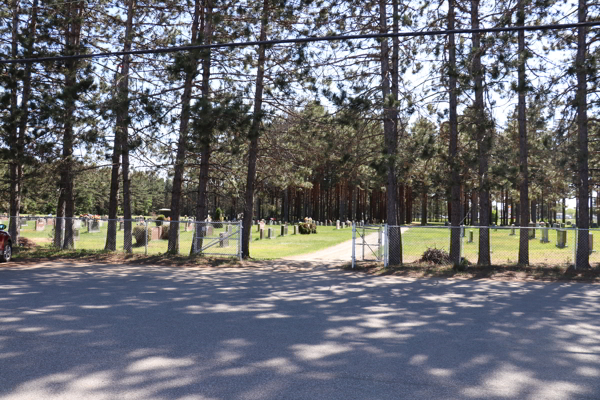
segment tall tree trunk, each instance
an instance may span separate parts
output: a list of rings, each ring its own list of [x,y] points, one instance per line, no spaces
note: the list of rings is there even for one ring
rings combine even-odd
[[[387,225],[393,227],[388,230],[389,256],[389,263],[392,265],[397,265],[401,263],[402,257],[401,251],[400,228],[397,227],[397,217],[396,213],[397,201],[396,181],[395,162],[397,150],[397,132],[394,122],[397,114],[395,111],[395,94],[390,91],[390,79],[392,78],[389,66],[390,58],[388,42],[388,38],[382,38],[380,52],[382,91],[385,147],[387,159],[387,174],[386,207],[385,218]],[[380,18],[380,33],[388,33],[387,22],[386,0],[379,0]],[[397,4],[394,4],[395,10],[397,13]],[[398,60],[394,60],[396,64]]]
[[[258,49],[258,60],[254,104],[253,117],[249,133],[248,165],[246,191],[245,198],[246,203],[244,209],[243,224],[242,247],[242,255],[244,259],[250,257],[249,247],[252,222],[253,203],[255,186],[256,172],[256,164],[258,156],[258,142],[260,134],[260,127],[262,120],[262,108],[264,84],[264,75],[266,56],[265,45],[260,45]],[[264,0],[261,19],[260,37],[259,41],[265,41],[267,37],[267,33],[269,18],[269,0]]]
[[[208,215],[207,206],[207,190],[209,178],[210,158],[212,153],[211,144],[211,138],[212,132],[201,132],[202,139],[200,171],[199,176],[199,185],[196,209],[196,220],[201,221],[206,219]],[[209,102],[210,92],[211,53],[210,49],[206,49],[203,54],[202,61],[202,82],[201,89],[203,102],[206,106]],[[203,13],[203,43],[210,44],[212,40],[213,28],[212,16],[213,12],[213,0],[205,0],[205,9]],[[199,232],[197,238],[196,249],[202,249],[202,242],[203,232]],[[194,251],[193,244],[191,251]]]
[[[74,134],[76,103],[74,93],[68,93],[65,97],[65,106],[63,140],[63,155],[61,177],[63,195],[64,195],[65,218],[64,223],[64,235],[62,248],[67,249],[74,248],[73,231],[74,201],[73,182],[74,178],[73,171],[73,167],[74,161],[73,156]],[[83,13],[83,1],[67,5],[69,19],[66,42],[67,54],[79,54],[80,36]],[[79,66],[79,62],[74,60],[66,60],[65,85],[65,91],[71,92],[76,85],[77,81],[77,73]]]
[[[461,246],[460,229],[461,220],[460,199],[460,166],[458,156],[458,131],[457,108],[457,86],[456,57],[455,38],[454,34],[450,34],[448,50],[449,52],[449,112],[450,132],[449,155],[451,174],[451,212],[450,219],[451,229],[450,260],[456,266],[460,266],[460,250]],[[455,17],[454,0],[450,0],[448,14],[448,30],[454,30],[455,26]]]
[[[107,229],[107,238],[105,250],[116,251],[117,219],[119,179],[120,159],[121,154],[129,154],[128,143],[129,109],[129,79],[130,55],[124,55],[121,64],[121,70],[116,77],[116,100],[115,104],[116,116],[116,121],[114,145],[112,159],[111,182],[110,190],[108,222]],[[123,49],[124,53],[130,51],[131,47],[133,26],[134,0],[128,0],[128,7],[125,31],[125,39]],[[124,247],[126,252],[131,252],[131,222],[125,224],[125,230]],[[124,200],[124,215],[126,206],[125,202],[130,198],[129,190],[125,191],[125,183],[123,196]],[[132,218],[129,206],[129,216],[125,216],[125,220]],[[125,159],[123,173],[125,181]]]
[[[57,209],[57,213],[54,227],[55,233],[54,231],[53,245],[55,248],[60,249],[62,248],[63,238],[63,233],[65,210],[65,201],[64,192],[61,187],[59,195]],[[61,184],[62,187],[62,181]]]
[[[29,117],[29,101],[31,89],[32,63],[28,63],[25,67],[23,78],[23,87],[21,97],[21,105],[17,112],[18,91],[16,71],[16,66],[12,66],[10,70],[14,85],[11,89],[11,112],[10,141],[11,153],[14,158],[10,165],[10,193],[9,216],[15,217],[9,220],[9,232],[14,241],[14,245],[18,246],[20,230],[19,218],[21,203],[21,194],[23,175],[23,162],[28,121]],[[29,33],[25,43],[25,58],[31,58],[33,54],[33,48],[35,41],[37,24],[38,0],[34,0],[32,5],[30,22],[28,28]],[[18,25],[19,1],[15,0],[13,4],[12,41],[11,53],[13,58],[17,58],[18,46]]]
[[[10,107],[11,119],[9,127],[10,146],[15,148],[13,154],[14,158],[10,165],[10,181],[11,185],[10,200],[10,216],[12,217],[9,222],[9,231],[17,246],[18,244],[18,235],[20,231],[20,220],[19,216],[21,197],[21,180],[19,174],[21,167],[21,161],[16,153],[19,136],[17,125],[18,113],[18,81],[17,64],[12,64],[9,69],[12,82],[10,94]],[[19,0],[13,0],[12,9],[12,23],[11,54],[12,58],[16,60],[18,53],[18,37],[19,15]]]
[[[519,141],[520,179],[520,195],[519,200],[520,204],[529,204],[528,167],[528,143],[526,113],[526,62],[525,39],[525,31],[518,31],[518,50],[519,54],[518,75],[518,119]],[[529,233],[527,229],[519,229],[519,250],[518,263],[521,265],[529,265]],[[525,17],[525,11],[524,0],[519,0],[517,24],[524,27]],[[525,206],[520,208],[520,221],[523,221],[521,225],[526,227],[530,219],[529,208]]]
[[[578,234],[575,269],[585,269],[589,268],[589,243],[588,239],[589,219],[588,197],[589,193],[588,148],[588,129],[587,106],[587,81],[586,58],[587,51],[586,34],[586,27],[578,27],[578,38],[576,62],[577,90],[576,96],[577,118],[578,144],[578,179],[579,217],[577,222]],[[578,11],[578,22],[582,23],[587,21],[587,5],[586,0],[579,0]]]
[[[131,184],[129,174],[129,157],[128,136],[126,126],[125,126],[123,131],[122,154],[122,164],[123,186],[123,202],[124,224],[124,247],[126,252],[131,253],[132,251],[132,228],[131,193],[130,186]]]
[[[168,252],[176,254],[179,252],[179,219],[181,208],[181,197],[185,164],[185,159],[187,150],[191,100],[193,84],[197,74],[198,60],[198,54],[194,51],[190,51],[185,67],[185,77],[184,88],[181,100],[181,109],[178,144],[174,169],[170,214],[171,214],[171,222],[169,231]],[[191,32],[191,44],[197,44],[198,40],[199,24],[202,0],[195,0],[194,16],[192,21]]]
[[[116,250],[117,221],[118,201],[119,177],[121,150],[121,136],[117,129],[115,129],[115,134],[113,147],[111,174],[110,192],[108,216],[109,220],[107,226],[107,237],[105,246],[105,250],[112,251]]]
[[[483,226],[488,224],[490,220],[490,185],[488,173],[489,152],[491,135],[485,119],[483,77],[483,71],[481,63],[482,54],[481,43],[481,33],[477,32],[472,32],[472,51],[473,55],[472,64],[472,74],[475,85],[475,101],[474,105],[475,115],[475,121],[477,132],[478,158],[479,209],[480,211],[480,220],[482,227],[479,230],[479,252],[478,265],[491,265],[489,229]],[[479,0],[471,0],[471,25],[472,29],[479,29]]]

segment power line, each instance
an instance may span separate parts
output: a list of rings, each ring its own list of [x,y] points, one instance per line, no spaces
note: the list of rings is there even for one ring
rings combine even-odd
[[[98,53],[63,56],[0,60],[0,64],[35,63],[50,61],[61,61],[68,60],[100,58],[127,55],[158,54],[208,49],[243,47],[265,45],[320,42],[325,41],[342,41],[358,39],[369,39],[403,37],[418,37],[472,33],[491,33],[523,31],[558,30],[575,28],[600,26],[600,21],[577,23],[505,27],[470,29],[439,30],[429,31],[419,31],[392,33],[367,34],[314,37],[258,41],[218,43],[203,45],[192,45],[153,49]]]

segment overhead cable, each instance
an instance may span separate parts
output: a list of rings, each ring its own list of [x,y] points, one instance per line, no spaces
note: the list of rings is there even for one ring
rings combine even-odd
[[[584,27],[591,27],[600,26],[600,21],[592,21],[579,23],[504,27],[469,29],[422,31],[350,35],[311,37],[284,39],[279,39],[260,41],[234,42],[197,45],[176,46],[164,48],[109,52],[43,57],[34,58],[0,59],[0,64],[35,63],[53,61],[62,61],[84,59],[102,58],[126,55],[160,54],[199,50],[223,48],[258,46],[268,46],[280,44],[307,43],[329,41],[343,41],[361,39],[372,39],[402,37],[420,37],[459,34],[482,33],[494,33],[524,31],[560,30]]]

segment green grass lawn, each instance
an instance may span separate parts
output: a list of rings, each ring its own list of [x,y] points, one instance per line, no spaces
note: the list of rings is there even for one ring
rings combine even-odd
[[[289,226],[288,235],[283,237],[279,235],[281,231],[280,225],[266,226],[266,228],[271,227],[276,234],[275,239],[266,239],[260,240],[256,225],[252,227],[252,239],[250,245],[250,255],[256,259],[274,259],[289,256],[310,253],[326,248],[351,239],[352,235],[351,228],[337,230],[333,227],[318,226],[318,234],[304,235],[293,235],[293,226]],[[89,233],[84,225],[80,230],[80,238],[75,243],[75,248],[79,250],[103,250],[106,244],[107,222],[104,221],[98,233]],[[53,226],[47,225],[43,231],[35,231],[35,221],[28,221],[28,225],[21,228],[21,236],[30,240],[42,247],[50,247],[52,244]],[[217,253],[224,256],[237,256],[237,246],[238,234],[230,238],[229,246],[220,247],[217,239],[206,239],[204,244],[217,243],[205,252],[212,254]],[[185,225],[180,223],[180,243],[179,254],[188,255],[192,247],[193,231],[185,232]],[[168,240],[151,240],[148,244],[147,254],[151,255],[167,253],[168,248]],[[145,245],[138,246],[134,238],[132,252],[136,254],[145,254]],[[117,250],[123,252],[123,231],[118,230],[117,235]],[[211,238],[219,237],[219,233],[225,233],[225,224],[222,228],[214,229]],[[150,223],[148,228],[155,227],[155,223]]]
[[[337,230],[333,227],[319,226],[317,234],[305,235],[293,235],[293,226],[289,225],[289,235],[284,237],[280,236],[280,225],[271,226],[276,235],[274,239],[265,239],[259,240],[256,226],[252,226],[252,239],[250,245],[250,255],[256,259],[272,259],[310,253],[350,240],[352,236],[351,228]],[[439,248],[449,251],[449,229],[444,227],[427,227],[411,226],[403,235],[403,262],[409,263],[419,260],[427,248]],[[562,249],[556,247],[556,230],[549,230],[549,243],[541,243],[542,230],[536,229],[536,238],[529,241],[530,251],[530,260],[531,264],[563,265],[573,263],[574,241],[574,231],[567,230],[567,247]],[[515,235],[511,235],[510,229],[490,229],[490,238],[492,263],[496,265],[515,264],[518,258],[519,237],[517,229]],[[99,233],[89,233],[84,225],[80,230],[80,238],[75,245],[78,250],[101,250],[105,247],[107,223],[104,221]],[[43,247],[49,247],[52,243],[52,225],[48,226],[41,232],[35,231],[35,221],[29,221],[26,227],[22,227],[21,232],[22,236]],[[479,228],[467,228],[463,240],[463,256],[472,263],[476,263],[478,256]],[[217,244],[209,249],[206,253],[218,253],[225,256],[237,256],[237,234],[230,239],[230,246],[221,247]],[[179,254],[188,255],[192,246],[193,232],[185,232],[185,225],[180,223],[180,245]],[[148,255],[163,254],[167,252],[168,240],[153,240],[148,243]],[[590,256],[590,264],[600,264],[600,252],[593,252]],[[118,250],[123,252],[123,231],[117,231]],[[138,246],[133,239],[133,253],[145,254],[145,246]],[[600,247],[600,230],[592,231],[597,241],[596,247]],[[212,237],[216,237],[225,232],[225,227],[213,231]],[[473,243],[468,243],[469,231],[473,231]],[[150,223],[149,227],[154,227],[155,223]]]
[[[413,262],[419,260],[426,248],[440,248],[449,251],[450,232],[448,228],[426,228],[412,227],[403,234],[403,242],[404,262]],[[560,249],[556,246],[556,230],[552,229],[548,232],[550,243],[541,243],[542,230],[537,229],[535,238],[529,240],[530,263],[535,264],[562,265],[573,262],[574,242],[574,231],[567,231],[567,243],[568,247]],[[492,264],[498,265],[507,264],[514,264],[518,261],[519,239],[519,232],[517,228],[515,235],[511,235],[511,229],[498,229],[494,231],[493,227],[490,231],[490,240]],[[463,239],[463,256],[472,263],[477,263],[479,247],[479,228],[467,228]],[[593,252],[590,257],[590,263],[600,263],[600,256],[599,252]],[[473,243],[468,243],[469,231],[473,231]],[[600,243],[600,230],[594,234],[597,243]]]
[[[284,237],[278,236],[274,239],[264,239],[260,240],[256,225],[252,227],[252,240],[250,244],[250,251],[251,257],[258,259],[275,259],[283,257],[312,253],[352,239],[352,227],[338,230],[333,226],[317,226],[317,234],[303,235],[293,235],[293,226],[289,225],[289,234]],[[280,226],[277,225],[273,226],[276,233],[280,234]]]

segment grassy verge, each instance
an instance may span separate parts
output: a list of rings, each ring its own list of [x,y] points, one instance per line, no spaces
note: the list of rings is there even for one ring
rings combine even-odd
[[[529,241],[529,255],[531,264],[541,264],[565,267],[572,263],[574,258],[575,233],[572,229],[567,231],[567,247],[561,248],[556,247],[557,234],[554,228],[548,231],[549,242],[545,243],[541,242],[542,230],[536,228],[535,237]],[[446,228],[425,228],[414,226],[403,234],[403,261],[407,263],[417,262],[428,248],[435,248],[449,250],[450,230]],[[513,235],[510,229],[492,229],[488,230],[490,239],[490,243],[492,264],[501,265],[509,265],[514,264],[518,261],[519,241],[519,230]],[[467,228],[462,243],[463,255],[470,263],[477,263],[479,248],[479,228]],[[600,262],[600,252],[595,251],[590,254],[590,263],[594,265]],[[591,234],[595,237],[597,246],[600,239],[600,230],[590,230]],[[469,242],[471,231],[473,236],[473,241]]]

